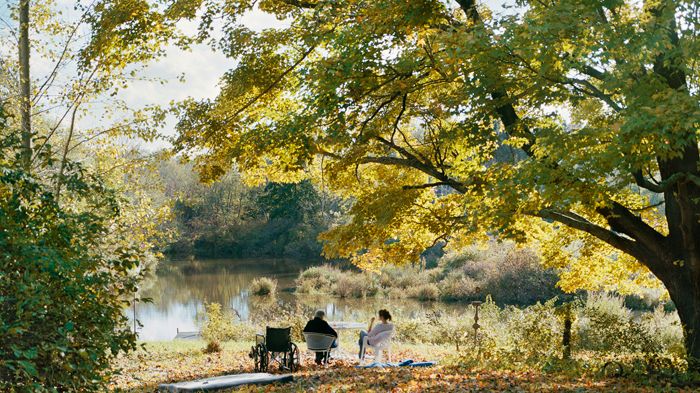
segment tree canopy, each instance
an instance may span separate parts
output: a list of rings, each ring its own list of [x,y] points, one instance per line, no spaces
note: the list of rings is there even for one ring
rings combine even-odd
[[[344,197],[354,200],[349,222],[324,234],[327,256],[351,257],[360,266],[409,261],[436,241],[469,242],[490,235],[538,244],[547,263],[564,269],[562,285],[568,289],[650,284],[650,272],[665,284],[686,326],[688,351],[700,359],[700,351],[700,291],[696,290],[700,273],[700,174],[698,148],[698,2],[690,0],[608,1],[573,0],[516,2],[517,9],[496,12],[471,0],[366,1],[260,0],[204,3],[202,36],[220,25],[222,37],[210,40],[237,63],[223,78],[217,99],[182,102],[179,107],[177,149],[196,157],[205,178],[216,178],[234,163],[252,179],[295,181],[311,175]],[[241,17],[254,8],[277,16],[281,27],[254,31],[241,24]],[[198,6],[200,2],[175,2],[183,6]]]

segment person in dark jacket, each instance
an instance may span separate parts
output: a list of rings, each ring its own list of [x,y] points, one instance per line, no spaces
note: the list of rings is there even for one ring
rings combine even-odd
[[[302,332],[317,333],[330,335],[336,338],[330,348],[338,348],[337,339],[338,335],[336,331],[324,320],[325,316],[325,312],[322,310],[317,310],[313,319],[309,320]],[[317,364],[321,364],[323,360],[324,354],[317,351],[315,361]]]

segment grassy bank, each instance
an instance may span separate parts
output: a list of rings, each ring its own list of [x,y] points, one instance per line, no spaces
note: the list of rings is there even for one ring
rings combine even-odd
[[[251,336],[251,340],[231,341],[223,343],[221,353],[205,353],[206,342],[202,340],[155,342],[142,343],[140,349],[130,354],[121,356],[113,366],[121,370],[121,375],[113,380],[112,391],[128,393],[143,392],[154,392],[159,384],[190,380],[220,375],[253,372],[253,364],[248,353],[253,342]],[[450,352],[449,347],[423,344],[400,344],[395,347],[394,358],[411,358],[417,360],[424,360],[442,358]],[[356,332],[342,332],[340,346],[346,359],[333,361],[334,367],[346,371],[355,370],[356,359],[350,360],[351,355],[356,354]],[[304,386],[310,386],[317,382],[312,376],[324,369],[313,364],[313,355],[305,352],[305,345],[297,340],[302,352],[302,369],[299,377],[312,377],[311,381],[305,382]],[[271,372],[278,372],[277,368],[273,368]]]
[[[604,294],[588,296],[587,301],[557,305],[553,300],[524,308],[500,307],[489,300],[480,309],[478,340],[473,339],[473,312],[459,315],[430,313],[395,319],[394,359],[439,360],[439,367],[417,370],[360,370],[355,368],[357,331],[341,331],[341,360],[336,360],[329,369],[313,366],[311,355],[303,354],[303,367],[293,384],[269,387],[264,391],[431,391],[461,391],[471,389],[477,391],[626,391],[691,391],[689,383],[698,377],[686,374],[681,331],[676,314],[666,312],[661,308],[642,314],[627,309],[622,298]],[[265,325],[292,327],[294,340],[302,350],[306,348],[300,333],[309,313],[287,309],[273,298],[261,299],[255,303],[251,321],[231,323],[231,317],[216,307],[208,307],[207,339],[219,342],[220,352],[204,353],[210,342],[200,341],[182,341],[147,343],[137,351],[119,358],[114,366],[123,371],[113,382],[112,389],[121,392],[151,392],[161,383],[189,380],[218,375],[252,372],[252,362],[247,356],[256,331],[262,331]],[[567,318],[571,321],[570,359],[562,360],[567,351],[562,344]],[[247,388],[243,391],[258,391],[258,388]],[[622,376],[612,378],[620,369]]]
[[[606,376],[595,362],[589,361],[589,368],[558,365],[559,369],[514,369],[477,366],[462,362],[454,349],[447,345],[423,345],[396,343],[394,351],[395,359],[439,360],[438,366],[424,369],[357,369],[355,360],[334,360],[329,368],[314,365],[310,354],[302,353],[303,365],[292,383],[227,390],[226,392],[309,392],[361,392],[365,391],[382,392],[461,392],[465,391],[486,392],[530,392],[691,392],[694,388],[685,377],[665,377],[658,374],[650,375],[630,375],[619,377]],[[141,349],[127,356],[121,356],[115,366],[122,369],[122,374],[112,382],[112,391],[124,393],[155,392],[159,383],[170,383],[220,375],[252,372],[252,363],[246,354],[251,341],[229,342],[224,344],[222,352],[214,354],[203,354],[202,349],[206,344],[202,341],[173,341],[171,342],[145,343]],[[354,351],[354,334],[342,334],[341,348]],[[469,351],[460,352],[464,357]]]

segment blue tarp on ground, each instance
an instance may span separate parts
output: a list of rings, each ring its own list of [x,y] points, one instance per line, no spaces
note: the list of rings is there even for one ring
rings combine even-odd
[[[262,385],[278,382],[290,382],[294,380],[292,374],[275,375],[267,373],[248,373],[246,374],[228,375],[204,379],[195,381],[170,384],[161,384],[158,388],[160,392],[170,392],[174,393],[187,392],[194,392],[213,391],[225,389],[243,385],[251,384]]]
[[[375,362],[365,365],[359,365],[355,367],[360,368],[374,368],[397,367],[430,367],[438,363],[434,361],[418,362],[414,362],[412,359],[408,359],[397,363],[391,363]]]

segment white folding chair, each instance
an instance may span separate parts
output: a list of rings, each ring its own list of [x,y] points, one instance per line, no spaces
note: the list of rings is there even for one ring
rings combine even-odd
[[[303,332],[304,335],[308,351],[315,353],[324,353],[323,362],[327,364],[332,348],[332,344],[337,339],[333,336],[319,333]]]
[[[387,361],[390,362],[392,361],[392,354],[391,352],[392,348],[393,330],[380,333],[374,339],[375,343],[371,345],[368,342],[368,337],[364,336],[361,355],[361,361],[364,361],[365,357],[366,350],[368,347],[372,348],[375,353],[375,357],[374,361],[379,362],[383,361],[383,355],[385,351],[387,354]]]

